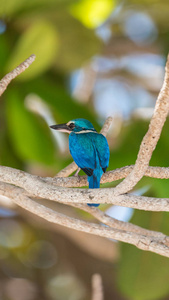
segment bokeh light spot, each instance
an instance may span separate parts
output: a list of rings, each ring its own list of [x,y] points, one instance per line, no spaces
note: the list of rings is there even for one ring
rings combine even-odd
[[[1,220],[0,223],[0,245],[7,248],[15,248],[21,246],[24,240],[24,232],[22,226],[17,221],[11,220],[7,219],[9,220]]]
[[[55,248],[51,243],[44,240],[40,240],[35,242],[28,248],[28,249],[26,257],[26,263],[33,266],[34,267],[42,269],[47,269],[53,266],[57,261],[57,252]]]
[[[50,295],[53,299],[62,300],[80,300],[85,299],[85,295],[86,293],[85,289],[83,285],[77,277],[72,273],[67,273],[65,274],[56,276],[50,280],[48,286],[48,290]]]
[[[91,28],[95,28],[102,24],[107,18],[111,13],[114,7],[114,1],[112,0],[82,0],[77,3],[73,4],[70,9],[72,15],[82,22],[85,26]]]
[[[157,33],[157,28],[154,22],[151,17],[147,14],[142,12],[132,11],[128,11],[126,14],[124,22],[122,26],[124,33],[133,41],[137,44],[149,44],[153,42],[157,37],[158,31]]]

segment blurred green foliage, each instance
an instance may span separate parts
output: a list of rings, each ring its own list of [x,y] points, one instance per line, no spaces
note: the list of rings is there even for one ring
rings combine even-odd
[[[163,299],[163,297],[167,296],[169,292],[168,277],[169,279],[169,262],[168,258],[152,253],[140,250],[130,245],[126,244],[121,244],[121,256],[119,272],[118,277],[118,285],[120,289],[129,299],[138,300],[147,299],[145,300]],[[136,211],[131,221],[133,223],[148,229],[164,232],[168,235],[169,231],[169,221],[168,223],[169,214],[167,213],[157,212],[159,213],[152,212]]]
[[[18,40],[12,52],[5,70],[8,72],[15,67],[25,60],[25,57],[29,57],[30,53],[35,53],[37,57],[35,63],[25,72],[19,77],[19,80],[23,79],[27,80],[36,77],[48,69],[51,65],[53,61],[56,56],[58,48],[58,42],[57,33],[54,27],[49,22],[40,20],[38,22],[36,19],[36,22],[32,23],[30,27],[26,30]]]
[[[145,300],[163,299],[169,292],[168,277],[169,279],[169,262],[168,258],[164,257],[148,252],[140,250],[133,246],[123,243],[121,246],[121,256],[118,274],[118,285],[120,289],[129,299],[138,300]],[[112,153],[112,157],[114,157],[114,161],[115,167],[119,167],[120,163],[124,164],[124,162],[119,159],[125,157],[126,165],[133,163],[133,157],[136,157],[142,137],[148,128],[148,122],[140,121],[132,121],[129,125],[122,130],[121,141],[120,147]],[[169,236],[169,214],[161,212],[147,212],[135,210],[131,222],[144,228],[161,232]],[[169,120],[167,119],[160,139],[151,159],[151,165],[157,166],[168,166],[167,158],[168,154],[169,142],[167,138],[169,127]],[[137,185],[136,189],[143,186],[148,185],[150,190],[146,193],[148,196],[159,197],[169,197],[168,180],[162,179],[153,179],[144,177]]]
[[[55,164],[55,149],[54,144],[49,133],[47,125],[44,120],[25,109],[22,98],[17,91],[13,90],[8,93],[6,101],[6,105],[7,123],[9,131],[11,142],[13,146],[19,157],[26,161],[43,163],[50,164]]]
[[[0,10],[0,14],[6,23],[7,29],[5,33],[0,35],[0,55],[1,77],[19,64],[32,53],[36,54],[36,59],[29,69],[18,77],[3,96],[5,103],[6,126],[2,129],[8,132],[8,143],[13,150],[15,159],[11,159],[11,152],[1,150],[1,154],[0,159],[2,164],[17,166],[22,159],[23,163],[35,162],[50,166],[56,169],[57,161],[57,150],[54,146],[54,140],[48,127],[43,120],[34,113],[29,111],[24,102],[24,98],[30,93],[34,93],[37,95],[50,106],[53,116],[59,122],[65,122],[70,119],[81,116],[91,120],[98,129],[99,127],[95,119],[95,114],[91,108],[89,109],[73,100],[65,91],[65,82],[62,78],[68,70],[78,67],[98,51],[101,43],[95,35],[93,31],[87,29],[72,17],[68,12],[69,5],[77,1],[32,1],[28,3],[17,0],[15,1],[2,1],[2,5]],[[6,144],[6,135],[2,133],[2,144]],[[66,163],[64,162],[58,166],[61,167]],[[0,106],[4,107],[2,100]],[[58,72],[60,77],[58,82]]]

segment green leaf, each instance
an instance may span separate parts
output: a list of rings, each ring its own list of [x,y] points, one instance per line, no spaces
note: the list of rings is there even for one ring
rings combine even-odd
[[[169,286],[168,282],[169,274],[169,262],[168,258],[149,252],[144,251],[140,250],[133,246],[128,244],[123,243],[121,246],[121,257],[119,265],[118,284],[119,288],[124,295],[130,299],[137,300],[148,300],[163,299],[169,292]],[[134,215],[131,221],[135,224],[147,228],[164,232],[169,235],[169,221],[168,223],[169,214],[160,212],[157,213],[153,212],[135,211]]]
[[[8,124],[9,135],[14,148],[16,152],[20,158],[26,161],[42,163],[47,165],[51,165],[55,163],[55,152],[56,152],[52,138],[48,127],[44,121],[39,117],[35,115],[30,112],[25,108],[24,103],[19,93],[14,89],[7,93],[6,106],[7,126]]]
[[[52,24],[46,21],[36,20],[21,36],[17,42],[12,52],[11,56],[7,65],[7,72],[14,68],[32,54],[36,54],[36,59],[34,63],[30,66],[31,67],[18,77],[17,80],[25,80],[33,78],[38,75],[47,70],[51,66],[58,49],[58,38],[57,33],[55,29]]]

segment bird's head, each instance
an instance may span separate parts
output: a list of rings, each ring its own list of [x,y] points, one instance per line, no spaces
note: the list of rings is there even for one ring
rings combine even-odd
[[[50,128],[63,132],[66,132],[70,134],[72,132],[77,133],[84,132],[82,133],[89,132],[96,132],[95,128],[93,127],[92,123],[85,119],[73,119],[67,123],[55,125],[50,126]]]

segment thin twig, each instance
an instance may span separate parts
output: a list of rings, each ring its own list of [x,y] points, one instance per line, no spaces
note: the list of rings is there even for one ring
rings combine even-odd
[[[106,136],[109,130],[111,125],[112,125],[112,123],[113,119],[110,115],[106,120],[100,132],[102,135]]]
[[[56,174],[54,178],[60,177],[64,177],[63,178],[68,176],[72,174],[73,172],[77,170],[78,167],[75,162],[73,162],[66,167]]]
[[[23,62],[12,71],[4,76],[1,80],[0,83],[0,96],[2,95],[11,81],[27,69],[32,63],[35,59],[37,57],[33,54]]]

